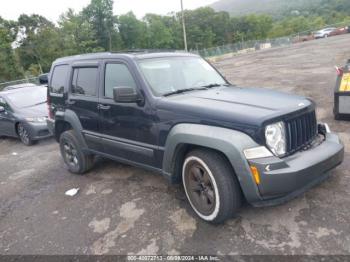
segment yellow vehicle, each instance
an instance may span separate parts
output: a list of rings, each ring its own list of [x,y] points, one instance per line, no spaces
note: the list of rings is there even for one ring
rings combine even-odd
[[[335,89],[335,93],[334,100],[335,98],[334,107],[334,113],[335,119],[339,120],[343,119],[344,120],[350,120],[350,60],[348,60],[348,64],[342,68],[336,68],[338,76],[336,85]]]

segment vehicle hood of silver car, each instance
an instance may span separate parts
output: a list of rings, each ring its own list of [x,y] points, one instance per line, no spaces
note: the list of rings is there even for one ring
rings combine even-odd
[[[46,117],[48,116],[48,112],[47,105],[46,103],[42,103],[44,104],[34,105],[29,107],[21,108],[17,108],[16,110],[16,114],[22,117]]]

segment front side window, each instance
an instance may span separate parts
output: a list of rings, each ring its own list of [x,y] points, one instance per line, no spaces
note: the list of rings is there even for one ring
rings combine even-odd
[[[97,86],[98,68],[75,68],[73,72],[73,77],[72,81],[71,90],[72,94],[90,96],[96,96],[97,90]]]
[[[201,58],[197,57],[171,57],[169,58],[157,58],[141,60],[139,63],[141,70],[155,95],[160,96],[174,91],[192,88],[199,88],[204,86],[216,84],[219,85],[223,85],[227,84],[223,78],[211,65]]]
[[[105,79],[105,97],[109,98],[113,98],[113,88],[116,87],[131,87],[136,88],[136,84],[134,79],[131,74],[128,68],[125,64],[107,64],[106,66]]]
[[[68,65],[58,65],[60,66],[56,66],[53,71],[52,79],[50,87],[50,91],[51,93],[62,94],[64,93],[64,87],[67,75],[69,69]]]

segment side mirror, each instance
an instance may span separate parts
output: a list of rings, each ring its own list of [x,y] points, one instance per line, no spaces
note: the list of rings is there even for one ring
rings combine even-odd
[[[120,103],[133,103],[140,102],[141,100],[141,99],[135,88],[131,87],[114,87],[113,90],[113,97],[115,102]]]
[[[39,75],[39,83],[42,85],[48,84],[48,74],[41,74],[43,75]]]
[[[0,106],[0,113],[2,113],[6,111],[4,107],[2,106]]]

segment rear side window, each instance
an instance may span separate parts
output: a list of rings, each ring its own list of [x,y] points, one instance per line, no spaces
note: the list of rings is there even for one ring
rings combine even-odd
[[[72,91],[71,89],[72,94],[90,96],[96,96],[97,90],[97,85],[98,69],[96,68],[75,68],[73,73],[72,86]]]
[[[50,93],[63,94],[64,92],[64,87],[68,71],[69,68],[68,65],[59,65],[61,66],[56,66],[53,71],[52,80],[51,79]]]
[[[120,86],[128,87],[132,87],[136,88],[136,84],[134,79],[131,74],[128,68],[125,64],[107,64],[106,66],[105,81],[105,97],[112,98],[113,98],[113,88],[116,87],[122,87]]]

